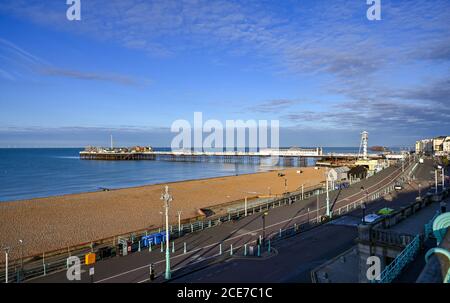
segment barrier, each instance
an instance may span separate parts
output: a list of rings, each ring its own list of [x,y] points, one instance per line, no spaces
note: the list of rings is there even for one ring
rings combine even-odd
[[[120,238],[128,238],[125,236],[121,235],[94,241],[71,247],[66,250],[58,250],[40,255],[31,256],[26,258],[26,264],[23,279],[29,279],[44,275],[65,268],[68,255],[72,255],[81,257],[88,252],[93,252],[95,246],[98,250],[103,245],[116,248],[116,240],[117,238],[117,246]],[[178,226],[170,226],[170,238],[175,239],[179,238],[189,233],[193,233],[207,228],[211,228],[225,222],[233,220],[238,220],[245,217],[245,212],[239,208],[236,212],[230,213],[224,216],[220,216],[206,220],[199,220],[186,224],[181,225],[181,230],[178,230]],[[139,246],[148,247],[151,252],[153,245],[162,244],[165,240],[165,233],[160,229],[145,229],[129,233],[134,250],[129,252],[139,251]],[[253,206],[251,214],[268,210],[268,209],[301,201],[301,191],[296,191],[285,196],[259,201],[259,204]],[[351,204],[343,206],[334,210],[338,215],[342,215],[357,207],[363,203],[364,198],[361,198]],[[284,231],[284,235],[279,235],[279,240],[289,237],[305,229],[304,225],[289,228]],[[375,193],[372,198],[379,199],[382,195],[393,191],[395,180]],[[303,193],[305,199],[323,193],[324,189],[316,189],[307,194]],[[319,216],[308,221],[307,225],[312,226],[312,224],[318,225],[322,223]],[[0,266],[0,280],[5,278],[5,268]],[[186,243],[184,243],[183,254],[187,253]],[[409,169],[405,169],[404,175],[413,171]],[[336,205],[345,202],[340,200]],[[138,242],[133,242],[137,239]]]
[[[406,265],[413,261],[420,248],[421,243],[420,236],[421,235],[417,235],[405,248],[381,273],[378,280],[377,278],[371,282],[380,283],[391,283],[401,272]]]

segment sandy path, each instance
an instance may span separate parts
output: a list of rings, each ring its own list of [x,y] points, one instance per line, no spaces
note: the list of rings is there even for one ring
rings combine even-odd
[[[28,200],[0,203],[0,245],[16,246],[19,239],[24,239],[24,255],[30,255],[124,233],[152,226],[157,227],[161,225],[162,218],[160,213],[163,203],[160,199],[164,184],[159,184],[102,192],[76,194]],[[177,222],[177,210],[182,210],[182,218],[196,217],[198,209],[241,199],[248,195],[268,195],[270,186],[271,194],[280,194],[284,192],[284,178],[278,177],[278,171],[273,171],[254,174],[170,183],[168,184],[174,199],[171,205],[170,218],[171,222]],[[317,169],[311,168],[301,168],[302,174],[297,173],[298,168],[292,168],[280,171],[286,174],[288,190],[293,191],[300,187],[303,182],[307,187],[324,181],[324,169]],[[11,257],[16,257],[19,250],[14,248],[11,253]]]

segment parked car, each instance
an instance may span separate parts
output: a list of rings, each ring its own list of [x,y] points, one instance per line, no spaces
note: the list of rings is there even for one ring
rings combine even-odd
[[[394,189],[397,190],[402,190],[403,188],[403,186],[402,185],[397,183],[396,185],[395,183]]]
[[[382,217],[376,214],[370,214],[363,217],[365,218],[360,220],[363,222],[370,223],[374,222]]]
[[[386,207],[381,209],[378,212],[379,215],[385,216],[390,214],[395,211],[394,210],[394,209]]]

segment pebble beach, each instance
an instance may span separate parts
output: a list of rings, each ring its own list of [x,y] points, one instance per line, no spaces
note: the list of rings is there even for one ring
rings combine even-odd
[[[0,245],[12,247],[11,258],[18,258],[18,242],[21,238],[24,243],[24,255],[29,256],[49,251],[126,233],[141,229],[161,226],[162,219],[163,203],[160,199],[164,186],[168,185],[173,198],[170,207],[170,216],[169,220],[173,223],[177,222],[177,211],[182,211],[181,218],[185,219],[198,216],[199,209],[206,208],[242,199],[249,196],[279,195],[285,191],[285,177],[287,181],[287,191],[296,191],[303,183],[305,187],[317,185],[325,180],[325,169],[306,168],[294,168],[236,176],[231,176],[151,185],[107,191],[85,193],[0,203]],[[280,172],[286,175],[283,177],[278,176]]]

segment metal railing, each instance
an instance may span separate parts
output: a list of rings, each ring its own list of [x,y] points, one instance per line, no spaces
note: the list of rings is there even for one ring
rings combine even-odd
[[[129,239],[134,244],[142,237],[150,234],[164,232],[160,229],[148,229],[132,232],[71,247],[49,253],[27,257],[22,271],[19,264],[20,260],[16,259],[11,267],[16,269],[8,274],[9,281],[13,282],[17,282],[49,274],[49,273],[61,270],[67,267],[66,259],[70,256],[79,256],[83,263],[85,254],[101,247],[113,247],[115,255],[118,255],[118,250],[119,238]],[[245,217],[245,209],[241,208],[222,216],[212,217],[206,220],[198,220],[191,222],[180,224],[180,230],[177,225],[170,225],[170,239],[173,240],[182,237],[187,234],[198,232],[233,220],[238,220]],[[247,215],[252,215],[256,213],[266,211],[270,209],[294,203],[301,200],[302,195],[301,191],[297,191],[288,194],[280,198],[269,199],[265,198],[260,203],[254,204],[247,208]],[[343,206],[333,211],[333,216],[338,216],[343,215],[357,208],[365,201],[367,202],[374,201],[380,198],[384,195],[394,190],[395,179],[386,186],[368,196],[369,201],[367,201],[365,196],[352,203]],[[291,236],[323,223],[322,220],[323,216],[319,215],[312,219],[308,218],[308,222],[290,227],[280,231],[274,241]],[[0,281],[5,281],[5,268],[4,264],[0,264]],[[323,194],[323,189],[319,188],[310,192],[308,198],[312,196]],[[323,207],[310,212],[319,212],[326,208]],[[410,171],[405,169],[404,175]],[[347,202],[344,200],[336,203]],[[304,200],[307,197],[304,192]]]
[[[373,282],[378,283],[390,283],[396,278],[397,278],[404,268],[412,261],[413,261],[420,248],[421,244],[421,240],[420,235],[416,235],[413,239],[397,257],[382,271],[378,279],[373,280]]]

